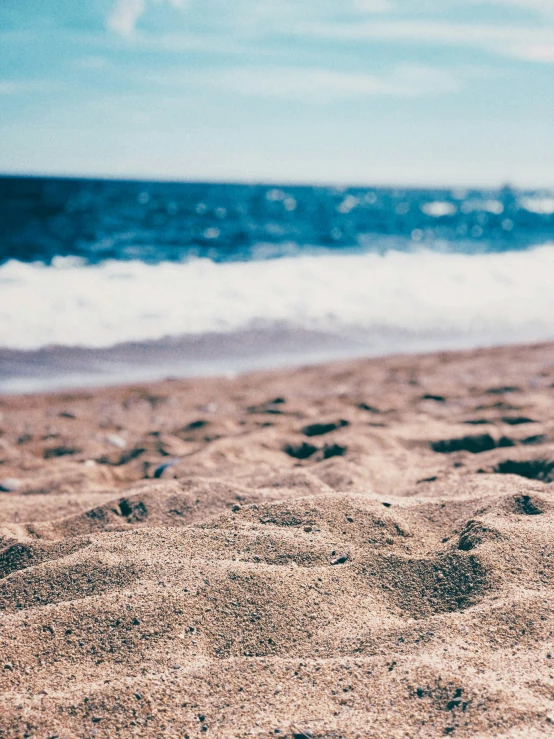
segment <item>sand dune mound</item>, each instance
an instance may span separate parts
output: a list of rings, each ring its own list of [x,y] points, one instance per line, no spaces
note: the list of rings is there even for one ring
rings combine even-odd
[[[554,486],[551,475],[554,396],[553,347],[537,347],[343,364],[243,378],[104,390],[93,397],[82,394],[2,399],[3,490],[0,501],[0,737],[282,737],[534,737],[554,735]],[[72,453],[44,454],[53,433],[57,448],[73,449]],[[532,443],[519,429],[539,427]]]

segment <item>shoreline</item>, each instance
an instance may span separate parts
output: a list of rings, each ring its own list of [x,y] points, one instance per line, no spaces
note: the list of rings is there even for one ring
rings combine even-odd
[[[543,736],[553,731],[554,459],[554,346],[553,342],[357,359],[229,376],[166,380],[0,397],[0,647],[5,667],[0,672],[0,736],[190,737],[317,737],[320,738]]]
[[[386,334],[357,332],[348,333],[310,330],[284,325],[277,325],[269,328],[253,328],[241,331],[167,337],[159,340],[127,342],[104,348],[72,346],[50,346],[35,350],[0,348],[0,397],[23,394],[122,386],[128,384],[162,382],[168,378],[200,380],[205,377],[245,375],[253,372],[276,371],[295,371],[305,366],[348,361],[379,360],[394,357],[416,357],[423,354],[513,348],[548,344],[550,340],[528,338],[524,343],[517,336],[497,337],[493,340],[488,336],[414,337],[399,335],[392,338]]]

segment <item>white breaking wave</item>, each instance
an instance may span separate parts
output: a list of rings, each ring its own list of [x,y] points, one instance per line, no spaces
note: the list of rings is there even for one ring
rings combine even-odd
[[[465,255],[421,251],[413,253],[308,256],[244,263],[214,263],[208,260],[150,265],[137,261],[129,262],[111,261],[88,267],[73,259],[57,259],[52,266],[11,261],[0,267],[0,347],[31,350],[50,345],[106,347],[122,342],[153,340],[164,337],[229,332],[279,323],[313,330],[352,332],[418,339],[463,337],[465,341],[491,342],[552,339],[554,335],[554,243],[530,250],[497,254]]]

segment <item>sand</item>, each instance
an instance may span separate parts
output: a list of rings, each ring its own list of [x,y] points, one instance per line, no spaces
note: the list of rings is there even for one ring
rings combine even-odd
[[[202,380],[179,380],[98,390],[0,398],[0,731],[1,739],[98,737],[279,737],[283,738],[426,737],[554,737],[554,344],[333,363],[323,366]]]

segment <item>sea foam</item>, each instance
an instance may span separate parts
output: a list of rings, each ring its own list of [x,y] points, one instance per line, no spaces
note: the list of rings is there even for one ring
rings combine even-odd
[[[214,263],[205,258],[181,263],[146,264],[140,261],[108,261],[90,266],[73,259],[56,258],[51,266],[10,261],[0,267],[0,347],[31,350],[51,345],[105,347],[123,342],[156,340],[164,337],[240,331],[283,323],[297,328],[355,334],[405,337],[406,342],[430,338],[448,345],[452,338],[462,337],[465,344],[484,343],[550,339],[554,337],[554,243],[524,251],[467,255],[423,250],[409,253],[392,251],[382,254],[320,255],[238,263]]]

